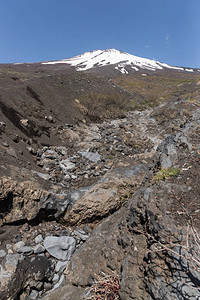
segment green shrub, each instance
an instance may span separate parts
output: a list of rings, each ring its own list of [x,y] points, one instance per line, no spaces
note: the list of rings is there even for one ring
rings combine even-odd
[[[154,177],[154,181],[159,182],[159,181],[163,181],[171,177],[176,177],[179,173],[179,169],[177,168],[168,168],[170,169],[161,168],[156,174]]]

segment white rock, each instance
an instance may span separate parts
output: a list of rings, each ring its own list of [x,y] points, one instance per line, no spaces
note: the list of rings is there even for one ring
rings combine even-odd
[[[88,236],[89,237],[85,232],[81,230],[77,230],[77,232],[75,229],[74,234],[84,241],[87,240]]]
[[[55,271],[55,272],[60,273],[62,273],[65,269],[67,265],[67,263],[65,260],[64,262],[60,261],[56,264]]]
[[[43,252],[45,252],[45,248],[41,245],[40,244],[36,245],[33,249],[35,254],[45,253]]]
[[[71,178],[72,177],[68,174],[67,173],[64,177],[64,180],[69,181]]]
[[[43,242],[43,238],[41,234],[35,237],[35,242],[36,244],[41,243]]]
[[[59,275],[58,274],[54,274],[53,279],[52,280],[54,284],[58,282],[59,278]]]
[[[16,244],[14,244],[13,248],[14,252],[15,250],[17,253],[20,248],[25,246],[25,242],[21,241],[17,242]]]

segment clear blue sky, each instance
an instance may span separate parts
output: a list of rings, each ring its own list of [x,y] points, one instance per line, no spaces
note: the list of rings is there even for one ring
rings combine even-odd
[[[0,63],[21,62],[35,62],[47,60],[54,60],[71,57],[87,51],[102,49],[113,48],[127,52],[138,56],[155,59],[173,65],[192,67],[200,67],[200,0],[0,0]]]

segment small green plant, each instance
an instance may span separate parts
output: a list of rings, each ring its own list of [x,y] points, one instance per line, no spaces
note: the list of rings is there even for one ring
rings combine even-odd
[[[131,199],[131,198],[133,194],[133,193],[130,192],[130,193],[123,195],[120,199],[125,202]]]
[[[188,101],[190,103],[197,104],[198,103],[196,99],[189,98]]]
[[[161,168],[156,174],[154,177],[154,181],[159,182],[159,181],[163,181],[171,177],[176,177],[179,173],[179,169],[177,168],[168,168],[170,169]]]

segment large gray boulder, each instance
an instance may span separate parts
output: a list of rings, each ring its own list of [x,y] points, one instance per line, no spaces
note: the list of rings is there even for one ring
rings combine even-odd
[[[44,242],[44,246],[47,251],[54,257],[61,260],[69,260],[74,250],[76,243],[75,239],[72,237],[65,236],[59,237],[53,236],[49,236],[45,238]]]

